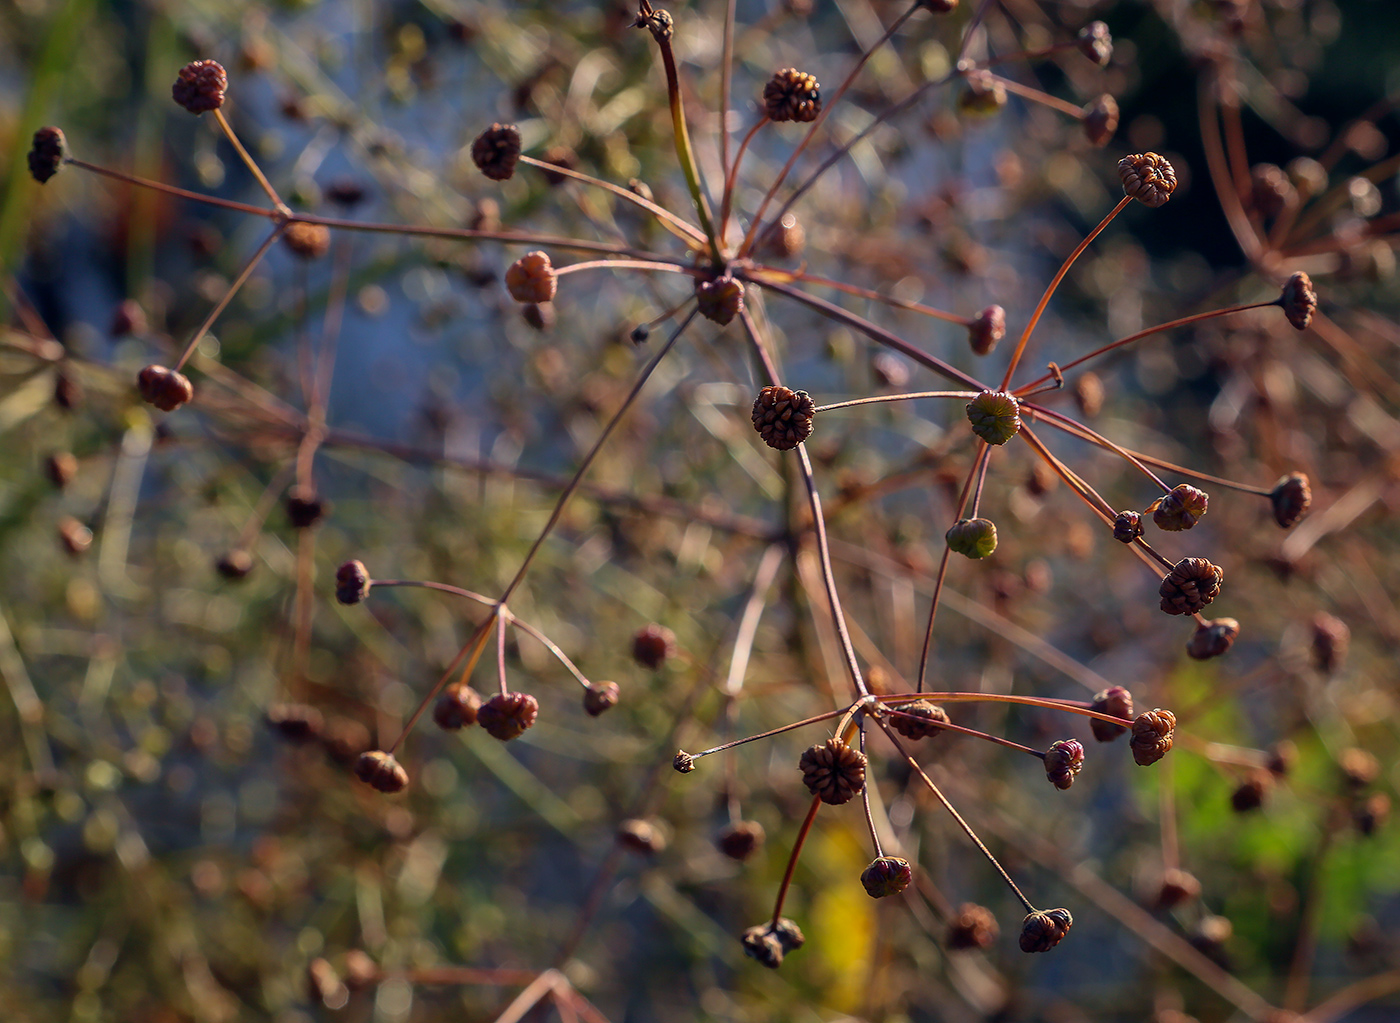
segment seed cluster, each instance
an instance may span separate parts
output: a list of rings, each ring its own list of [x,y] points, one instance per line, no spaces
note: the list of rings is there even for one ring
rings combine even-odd
[[[763,387],[753,405],[751,417],[755,429],[767,445],[779,450],[789,450],[808,439],[812,432],[816,404],[806,391],[794,391],[779,384]]]

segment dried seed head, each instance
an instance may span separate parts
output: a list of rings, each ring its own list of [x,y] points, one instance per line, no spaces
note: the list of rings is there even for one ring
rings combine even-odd
[[[535,723],[538,713],[538,703],[532,695],[518,692],[496,694],[479,707],[476,721],[493,737],[504,742],[518,737]]]
[[[658,42],[662,42],[672,39],[674,28],[673,18],[667,11],[660,9],[655,9],[648,15],[638,14],[633,26],[637,28],[647,28]]]
[[[1274,778],[1268,771],[1252,771],[1246,779],[1238,785],[1231,795],[1231,807],[1237,813],[1246,813],[1257,809],[1262,805],[1267,794],[1273,788]]]
[[[1338,759],[1338,764],[1345,782],[1353,788],[1363,788],[1373,783],[1379,775],[1380,767],[1378,759],[1367,751],[1354,746],[1343,751]]]
[[[324,718],[321,712],[316,708],[307,704],[291,703],[277,703],[269,706],[264,713],[264,721],[269,728],[283,738],[293,743],[302,743],[318,738],[323,730]]]
[[[1239,623],[1234,618],[1222,618],[1198,624],[1186,647],[1188,655],[1193,659],[1204,660],[1220,656],[1229,651],[1240,631]]]
[[[1047,951],[1059,943],[1068,933],[1073,923],[1071,915],[1067,909],[1058,908],[1047,911],[1035,911],[1025,916],[1019,942],[1022,951],[1028,953],[1038,953]]]
[[[135,299],[126,299],[120,303],[114,311],[108,332],[114,337],[122,337],[145,334],[148,328],[147,318],[140,304]]]
[[[1186,558],[1179,561],[1163,580],[1159,588],[1161,611],[1171,615],[1194,614],[1210,604],[1219,594],[1223,578],[1223,570],[1203,558]]]
[[[1254,166],[1251,171],[1251,196],[1254,207],[1264,218],[1274,218],[1297,202],[1297,193],[1287,174],[1279,166],[1269,163],[1262,163]]]
[[[1103,147],[1111,140],[1118,127],[1120,119],[1120,111],[1116,100],[1110,95],[1104,94],[1084,106],[1081,111],[1081,119],[1085,134],[1090,144],[1096,147]]]
[[[85,553],[90,547],[93,541],[93,535],[91,530],[79,520],[71,516],[65,516],[57,523],[57,533],[60,542],[68,554],[75,556]]]
[[[333,717],[327,721],[321,735],[322,746],[328,756],[337,763],[348,767],[354,764],[360,755],[370,747],[372,741],[368,729],[360,722],[352,718],[344,717]]]
[[[805,123],[813,121],[819,116],[821,109],[820,85],[813,75],[789,67],[776,72],[763,89],[763,107],[769,119],[778,122],[795,121]]]
[[[1350,629],[1341,619],[1324,612],[1318,612],[1310,622],[1312,659],[1315,667],[1324,674],[1331,674],[1337,671],[1345,661],[1350,641]]]
[[[816,404],[806,391],[795,391],[780,385],[768,385],[761,390],[752,407],[751,418],[755,429],[767,445],[779,450],[790,450],[808,438],[812,432]]]
[[[912,868],[907,860],[900,857],[880,856],[870,863],[861,876],[861,882],[870,897],[878,899],[898,894],[907,888],[912,880]]]
[[[241,548],[234,548],[223,554],[215,563],[215,569],[224,578],[230,580],[237,580],[245,578],[254,569],[254,561],[252,555],[248,550]]]
[[[677,647],[674,633],[669,629],[656,623],[650,623],[634,634],[632,641],[632,653],[634,658],[640,665],[653,670],[660,668],[667,659],[675,655]]]
[[[33,134],[31,149],[28,154],[28,165],[31,176],[39,183],[45,183],[59,171],[66,155],[66,140],[63,132],[58,127],[42,127]]]
[[[1113,51],[1112,37],[1108,27],[1103,21],[1094,21],[1083,27],[1079,32],[1077,38],[1077,46],[1082,54],[1099,66],[1107,66],[1111,59]]]
[[[1229,919],[1220,915],[1206,914],[1199,919],[1190,940],[1195,947],[1209,955],[1219,953],[1233,934],[1233,925]]]
[[[1159,708],[1137,716],[1133,723],[1130,743],[1135,762],[1143,767],[1158,762],[1172,748],[1176,718],[1171,711]]]
[[[651,329],[650,325],[644,323],[638,325],[631,330],[629,337],[633,344],[637,345],[641,345],[646,343],[650,337]]]
[[[752,927],[745,931],[742,940],[746,953],[767,967],[775,969],[781,964],[785,954],[801,947],[805,942],[805,937],[796,923],[787,918],[780,918],[775,926],[772,922]]]
[[[844,804],[864,788],[867,758],[860,752],[850,747],[839,738],[834,737],[825,742],[813,745],[803,753],[799,763],[804,782],[810,791],[824,802],[834,805]]]
[[[1272,776],[1280,778],[1288,774],[1297,761],[1298,751],[1296,744],[1286,739],[1273,744],[1269,749],[1266,767]]]
[[[1176,174],[1170,163],[1158,154],[1150,152],[1123,157],[1117,167],[1125,194],[1152,208],[1160,207],[1169,200],[1177,185]]]
[[[552,301],[557,292],[557,275],[546,252],[533,251],[518,259],[505,272],[505,284],[512,298],[521,303],[542,303]]]
[[[1044,757],[1044,765],[1048,779],[1060,790],[1066,790],[1071,787],[1084,762],[1084,749],[1081,743],[1073,739],[1057,741],[1050,746]]]
[[[919,700],[889,708],[890,725],[899,733],[912,740],[917,740],[936,735],[943,731],[939,724],[950,722],[949,716],[943,708],[926,700]]]
[[[995,524],[990,520],[984,518],[962,519],[948,529],[945,535],[945,541],[951,550],[971,559],[981,559],[989,556],[996,550],[998,538]]]
[[[513,176],[522,148],[520,132],[515,125],[494,123],[477,136],[471,147],[471,160],[486,177],[496,181],[507,180]]]
[[[1181,484],[1151,504],[1145,513],[1151,513],[1156,526],[1165,531],[1180,531],[1192,528],[1207,511],[1208,496],[1205,492],[1187,484]]]
[[[172,88],[172,97],[177,104],[196,115],[220,108],[224,103],[228,82],[225,70],[218,62],[211,60],[198,60],[183,66]]]
[[[630,819],[620,823],[616,836],[619,843],[625,848],[635,853],[653,855],[662,851],[666,845],[666,840],[663,834],[652,822],[641,819]]]
[[[65,488],[76,474],[78,467],[77,459],[72,453],[65,451],[52,453],[45,461],[45,474],[52,484],[59,489]]]
[[[977,904],[965,903],[958,910],[956,915],[949,921],[946,939],[948,946],[953,949],[990,948],[999,934],[999,927],[991,911],[985,907]]]
[[[1199,898],[1201,890],[1200,882],[1189,872],[1176,868],[1171,868],[1164,872],[1156,897],[1156,907],[1165,911]]]
[[[299,529],[312,527],[326,514],[326,504],[317,494],[314,488],[297,484],[288,490],[284,502],[286,513],[292,526]]]
[[[1105,393],[1102,379],[1093,371],[1085,371],[1073,384],[1073,393],[1076,404],[1082,416],[1089,419],[1097,417],[1103,408]]]
[[[193,399],[193,388],[188,378],[178,372],[159,365],[148,365],[139,372],[137,381],[140,394],[144,401],[155,406],[163,411],[173,411]]]
[[[358,604],[367,598],[371,590],[372,580],[365,566],[359,560],[351,560],[342,564],[336,571],[336,600],[342,604],[347,605]]]
[[[1374,792],[1353,806],[1351,811],[1353,824],[1362,836],[1371,836],[1388,821],[1392,804],[1389,794],[1382,792]]]
[[[1143,534],[1142,517],[1138,512],[1129,510],[1118,513],[1113,524],[1113,536],[1115,540],[1125,544],[1130,544]]]
[[[1130,721],[1133,717],[1133,699],[1130,691],[1121,686],[1112,686],[1101,691],[1094,696],[1091,705],[1091,710]],[[1098,742],[1110,742],[1128,731],[1128,725],[1119,725],[1096,718],[1090,720],[1091,731]]]
[[[585,689],[583,697],[583,708],[591,716],[596,718],[619,703],[620,691],[618,684],[612,681],[591,684]]]
[[[1278,480],[1269,495],[1275,520],[1281,528],[1290,528],[1305,516],[1310,508],[1312,500],[1309,478],[1304,474],[1296,472],[1285,476]]]
[[[360,780],[384,793],[395,793],[403,791],[408,786],[408,777],[406,771],[391,754],[380,750],[370,750],[361,754],[356,762],[354,770],[356,775]]]
[[[299,221],[292,221],[286,225],[282,238],[283,243],[294,255],[303,260],[310,261],[324,257],[329,249],[331,241],[330,230],[323,225]]]
[[[697,281],[694,289],[697,302],[698,311],[707,318],[721,325],[728,325],[744,308],[744,298],[745,290],[742,283],[728,276],[714,279]]]
[[[761,847],[765,839],[764,829],[757,821],[741,820],[728,825],[720,831],[716,838],[716,845],[723,854],[733,859],[741,861],[745,860]]]
[[[990,444],[1003,445],[1019,432],[1021,425],[1019,413],[1020,405],[1016,398],[1007,392],[984,391],[966,405],[967,416],[975,434]]]
[[[998,113],[1007,103],[1007,92],[1003,83],[993,74],[984,70],[973,70],[964,75],[964,88],[959,98],[959,109],[965,113],[974,116],[989,116]]]
[[[1308,327],[1317,308],[1317,296],[1308,274],[1300,271],[1292,274],[1283,287],[1278,302],[1291,325],[1301,331]]]
[[[969,343],[973,352],[981,357],[990,354],[1004,335],[1006,330],[1005,312],[1002,306],[990,305],[980,312],[969,326]]]
[[[454,683],[445,688],[436,701],[433,710],[433,719],[440,729],[452,731],[459,730],[477,722],[482,702],[478,693],[469,686],[459,683]]]
[[[673,769],[682,774],[690,773],[695,770],[694,756],[683,750],[678,750],[673,759]]]

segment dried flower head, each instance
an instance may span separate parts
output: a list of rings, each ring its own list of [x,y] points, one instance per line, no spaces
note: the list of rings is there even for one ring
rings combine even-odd
[[[1269,772],[1260,770],[1251,772],[1234,790],[1231,795],[1231,807],[1237,813],[1248,813],[1261,807],[1268,793],[1274,787],[1274,777]]]
[[[1208,496],[1204,491],[1186,484],[1180,484],[1167,494],[1153,502],[1144,513],[1151,513],[1156,526],[1165,531],[1180,531],[1192,528],[1207,511]]]
[[[1113,524],[1113,535],[1115,540],[1125,544],[1130,544],[1143,534],[1142,516],[1137,512],[1129,510],[1118,513]]]
[[[1143,767],[1158,762],[1172,748],[1176,718],[1171,711],[1159,708],[1137,716],[1133,723],[1130,743],[1135,762]]]
[[[1392,801],[1390,795],[1384,792],[1373,792],[1353,806],[1351,811],[1353,824],[1362,836],[1371,836],[1387,822],[1392,808]]]
[[[653,670],[660,668],[667,659],[675,655],[677,647],[674,633],[669,629],[656,623],[650,623],[634,634],[632,642],[632,653],[635,660],[641,665]]]
[[[1310,509],[1312,498],[1309,478],[1304,474],[1296,472],[1285,476],[1276,482],[1269,495],[1275,520],[1281,528],[1290,528],[1303,518]]]
[[[172,98],[177,104],[196,115],[219,109],[224,104],[228,82],[226,71],[218,62],[211,60],[198,60],[188,64],[181,69],[172,88]]]
[[[789,67],[775,73],[763,89],[763,107],[769,119],[778,122],[795,121],[805,123],[813,121],[819,116],[821,109],[820,85],[813,75]]]
[[[1193,659],[1204,660],[1220,656],[1229,651],[1240,631],[1239,622],[1232,618],[1222,618],[1198,624],[1186,647],[1188,655]]]
[[[620,696],[620,689],[617,683],[612,681],[604,681],[599,683],[593,683],[586,687],[583,697],[583,706],[587,714],[593,717],[597,717],[618,704]]]
[[[1006,331],[1005,311],[1000,305],[990,305],[981,311],[969,324],[969,343],[973,352],[980,356],[990,354],[1004,335]]]
[[[497,693],[479,707],[476,720],[490,735],[501,741],[509,741],[520,736],[535,723],[538,713],[538,703],[532,695],[518,692]]]
[[[1112,686],[1095,694],[1090,706],[1094,711],[1130,721],[1133,717],[1133,699],[1130,691],[1122,686]],[[1100,742],[1109,742],[1127,732],[1129,726],[1115,724],[1095,718],[1090,720],[1090,726],[1096,740]]]
[[[1168,910],[1185,903],[1193,901],[1199,897],[1201,890],[1200,881],[1188,872],[1175,867],[1164,871],[1156,896],[1155,904],[1158,909]]]
[[[999,927],[994,916],[988,908],[977,904],[964,903],[949,922],[946,939],[948,946],[953,949],[990,948],[999,934]]]
[[[695,770],[694,756],[683,750],[678,750],[673,759],[673,769],[682,774],[690,773]]]
[[[289,489],[284,501],[285,510],[289,521],[294,528],[302,529],[314,526],[326,514],[326,504],[312,487],[298,484]]]
[[[878,899],[897,894],[906,889],[912,881],[912,869],[910,864],[905,858],[889,856],[880,856],[870,863],[861,875],[861,883],[870,897]]]
[[[754,427],[767,445],[779,450],[790,450],[807,439],[812,433],[816,404],[806,391],[795,391],[780,385],[768,385],[761,390],[753,405],[751,416]]]
[[[666,840],[660,829],[650,821],[642,819],[627,819],[619,825],[616,835],[618,842],[626,849],[641,854],[653,855],[663,850],[666,845]]]
[[[453,683],[445,688],[436,701],[432,713],[433,719],[439,728],[452,731],[459,730],[477,722],[482,702],[478,693],[469,686],[461,683]]]
[[[980,559],[990,556],[996,549],[998,540],[996,526],[992,521],[984,518],[962,519],[945,532],[945,541],[951,550],[971,559]]]
[[[324,726],[324,717],[318,709],[310,705],[297,703],[277,703],[269,706],[264,713],[264,721],[270,729],[286,740],[297,743],[302,743],[318,738]]]
[[[163,411],[173,411],[193,399],[193,388],[188,378],[178,372],[159,365],[148,365],[139,372],[137,380],[139,392],[144,401],[155,406]]]
[[[867,758],[859,751],[850,747],[837,736],[822,743],[814,744],[803,753],[799,763],[805,785],[824,802],[834,805],[844,804],[864,788]]]
[[[1119,163],[1118,169],[1125,195],[1133,198],[1152,208],[1160,207],[1169,200],[1177,185],[1176,174],[1169,161],[1155,152],[1125,156]]]
[[[1179,561],[1163,579],[1159,589],[1161,611],[1171,615],[1194,614],[1210,604],[1219,594],[1223,578],[1223,570],[1203,558],[1186,558]]]
[[[1084,762],[1084,749],[1081,743],[1073,739],[1055,741],[1047,751],[1044,757],[1044,766],[1048,778],[1059,790],[1066,790],[1071,787]]]
[[[890,708],[890,725],[898,732],[913,741],[936,735],[945,730],[939,726],[950,721],[949,716],[943,708],[926,700],[918,700]]]
[[[251,552],[243,548],[234,548],[221,555],[215,564],[216,571],[224,578],[230,580],[240,580],[250,574],[254,567],[254,561]]]
[[[1083,27],[1077,35],[1077,46],[1082,54],[1099,66],[1107,66],[1111,60],[1113,49],[1111,32],[1105,22],[1096,20]]]
[[[403,791],[408,786],[408,777],[406,771],[391,754],[380,750],[370,750],[361,754],[356,762],[354,770],[356,775],[360,780],[384,793],[395,793]]]
[[[471,147],[471,160],[486,177],[496,181],[507,180],[513,176],[522,148],[520,132],[515,125],[494,123],[475,138]]]
[[[542,303],[552,301],[557,292],[557,276],[548,254],[542,251],[533,251],[512,263],[505,273],[505,284],[512,298],[521,303]]]
[[[696,281],[695,290],[698,311],[708,319],[721,325],[728,325],[744,308],[744,298],[745,290],[743,284],[729,275],[713,279]]]
[[[283,244],[298,258],[309,261],[324,257],[330,248],[331,238],[330,230],[324,225],[295,220],[287,224],[282,235]]]
[[[1019,413],[1020,407],[1018,400],[1007,392],[984,391],[966,405],[966,412],[974,433],[991,445],[1004,445],[1019,432],[1021,425]]]
[[[759,822],[750,820],[739,820],[723,828],[716,837],[716,845],[723,854],[735,860],[745,860],[761,847],[765,839],[764,829]]]
[[[1283,286],[1278,303],[1283,310],[1290,324],[1300,331],[1307,329],[1317,308],[1317,296],[1308,274],[1300,271],[1292,274]]]
[[[1120,119],[1120,110],[1116,101],[1111,95],[1103,94],[1083,107],[1081,111],[1081,120],[1086,138],[1094,147],[1103,147],[1111,140],[1118,127]]]
[[[779,967],[786,953],[800,948],[805,942],[805,937],[799,927],[788,918],[780,918],[775,926],[772,922],[747,929],[741,939],[746,953],[768,968],[775,969]]]
[[[46,182],[58,172],[66,155],[66,140],[63,132],[58,127],[42,127],[33,134],[31,149],[28,154],[28,165],[31,176],[41,184]]]
[[[1072,926],[1072,917],[1069,911],[1063,908],[1058,908],[1048,911],[1035,911],[1025,916],[1019,942],[1022,951],[1028,953],[1038,953],[1047,951],[1057,945],[1067,934]]]
[[[336,571],[336,598],[339,603],[346,605],[358,604],[368,597],[372,584],[371,578],[364,564],[357,560],[351,560],[342,564]]]

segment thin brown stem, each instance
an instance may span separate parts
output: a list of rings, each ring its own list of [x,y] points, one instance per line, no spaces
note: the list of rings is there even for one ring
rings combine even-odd
[[[663,207],[628,189],[599,178],[569,168],[539,160],[522,154],[519,162],[539,168],[549,174],[558,174],[607,191],[621,199],[643,209],[676,228],[693,241],[703,244],[706,240],[705,236],[697,227]]]
[[[496,643],[498,690],[504,696],[508,691],[508,684],[506,672],[506,619],[504,615],[498,614],[496,618]]]
[[[194,334],[172,369],[179,371],[191,356],[204,336],[251,275],[266,253],[282,234],[285,229],[283,225],[277,225],[250,258],[242,270]]]
[[[910,311],[964,327],[970,327],[973,321],[966,317],[917,302],[902,299],[876,291],[799,270],[791,271],[774,270],[770,272],[775,279],[796,281],[832,288],[854,296],[880,302],[892,307]],[[753,269],[754,276],[761,277],[764,271],[760,266]]]
[[[791,882],[799,856],[815,820],[821,801],[819,797],[814,795],[790,854],[778,892],[770,925],[776,929],[780,921],[783,907]]]
[[[556,278],[580,271],[604,268],[640,270],[677,273],[699,276],[699,270],[673,262],[629,259],[602,259],[582,262],[559,267],[555,269]]]
[[[943,551],[934,585],[929,615],[920,658],[917,684],[921,690],[927,676],[927,670],[931,655],[934,625],[952,551],[945,540]],[[954,516],[955,521],[961,520],[969,499],[974,479],[988,458],[990,445],[979,438],[979,448],[974,464],[965,481]]]
[[[1003,76],[992,73],[991,77],[996,81],[1001,83],[1006,90],[1031,101],[1065,114],[1077,120],[1083,120],[1083,111],[1080,107],[1051,95],[1033,87],[1025,85]]]
[[[94,173],[130,184],[188,200],[243,213],[271,218],[276,216],[276,211],[252,205],[194,192],[124,172],[108,168],[73,157],[67,157],[64,162]]]
[[[870,786],[867,782],[861,789],[863,813],[876,858],[885,856],[875,823],[871,807],[870,792]],[[866,756],[866,735],[863,725],[859,730],[859,749],[862,756]]]
[[[360,221],[298,213],[289,218],[288,222],[303,222],[337,229],[465,241],[495,241],[510,244],[542,246],[574,251],[604,253],[619,256],[662,261],[665,257],[643,250],[636,250],[605,242],[593,242],[575,238],[514,231],[485,231],[463,228],[445,228]]]
[[[692,759],[696,759],[725,751],[751,742],[760,740],[813,724],[828,720],[839,715],[846,713],[846,707],[787,724],[771,730],[728,742],[690,755]]]
[[[234,132],[221,109],[216,108],[213,112],[220,127],[230,143],[234,148],[242,161],[255,178],[278,212],[284,215],[290,212],[259,166],[247,151]]]
[[[732,165],[728,164],[727,155],[722,164],[728,167],[725,179],[721,202],[719,237],[723,241],[726,235],[732,207],[733,196],[739,168],[743,158],[750,144],[760,129],[771,120],[765,112],[745,135],[739,147]],[[728,133],[726,128],[721,134],[727,149]],[[728,73],[725,77],[725,85],[728,86]]]
[[[834,403],[816,408],[815,413],[821,413],[846,408],[883,403],[930,398],[945,398],[968,399],[976,398],[980,392],[966,391],[927,391],[888,395],[880,395]]]

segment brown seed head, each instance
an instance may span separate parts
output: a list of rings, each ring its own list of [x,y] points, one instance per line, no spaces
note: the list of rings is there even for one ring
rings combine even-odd
[[[908,887],[912,880],[912,868],[907,860],[901,857],[881,856],[870,863],[861,876],[861,882],[870,897],[879,899],[900,893]]]
[[[507,180],[513,176],[522,148],[520,132],[515,125],[494,123],[474,139],[471,148],[471,157],[474,164],[487,177],[495,181]]]
[[[1120,111],[1117,102],[1111,95],[1103,94],[1083,107],[1081,111],[1081,119],[1085,134],[1090,144],[1096,147],[1103,147],[1111,140],[1118,127],[1120,119]]]
[[[899,733],[912,740],[917,740],[936,735],[943,731],[939,724],[950,722],[949,716],[943,708],[926,700],[919,700],[889,708],[890,725]]]
[[[690,754],[683,750],[678,750],[673,759],[673,769],[682,774],[690,773],[695,770],[694,757]]]
[[[1119,164],[1118,170],[1125,194],[1152,208],[1160,207],[1169,200],[1177,185],[1176,174],[1170,163],[1158,154],[1149,152],[1124,157]]]
[[[1133,723],[1130,743],[1135,762],[1142,766],[1148,766],[1160,760],[1172,748],[1176,718],[1171,711],[1159,708],[1137,716]]]
[[[1130,544],[1143,534],[1142,518],[1139,512],[1129,510],[1118,513],[1113,524],[1113,538],[1124,544]]]
[[[990,354],[1004,335],[1006,330],[1005,312],[1002,306],[990,305],[980,312],[969,326],[969,343],[973,352],[981,357]]]
[[[299,221],[293,221],[287,224],[282,236],[283,243],[294,255],[303,260],[310,261],[324,257],[329,249],[331,241],[330,230],[323,225]]]
[[[295,528],[301,529],[313,527],[326,514],[326,504],[311,486],[295,485],[288,490],[284,502],[285,509],[290,523]]]
[[[1067,909],[1058,908],[1047,911],[1034,911],[1025,917],[1019,941],[1022,952],[1035,953],[1045,952],[1057,945],[1067,934],[1072,926],[1072,917]]]
[[[788,212],[783,215],[778,223],[764,232],[762,244],[763,251],[779,259],[791,259],[801,254],[805,247],[806,237],[805,230],[795,214]]]
[[[557,292],[557,275],[546,252],[533,251],[518,259],[505,272],[505,284],[512,298],[521,303],[542,303],[552,301]]]
[[[785,954],[801,947],[805,942],[805,937],[799,927],[789,918],[780,918],[775,926],[772,922],[745,930],[742,940],[746,953],[767,967],[775,969],[781,964]]]
[[[1392,803],[1390,795],[1384,792],[1374,792],[1352,807],[1352,820],[1359,833],[1364,836],[1370,836],[1387,823],[1391,811]]]
[[[812,432],[816,404],[806,391],[795,391],[780,385],[768,385],[761,390],[753,405],[751,416],[754,427],[767,445],[779,450],[790,450],[808,438]]]
[[[1295,743],[1286,739],[1275,743],[1269,748],[1266,766],[1271,775],[1277,778],[1285,777],[1297,762],[1298,754],[1298,749]]]
[[[476,721],[493,737],[504,742],[518,737],[535,723],[538,713],[538,703],[532,695],[518,692],[496,694],[479,707]]]
[[[763,89],[763,107],[769,119],[778,122],[795,121],[805,123],[813,121],[819,116],[821,109],[820,85],[813,75],[789,67],[776,72]]]
[[[1275,520],[1281,528],[1289,528],[1294,525],[1306,515],[1310,508],[1312,500],[1309,478],[1304,474],[1295,472],[1280,478],[1272,489],[1269,496]]]
[[[1084,748],[1079,741],[1072,739],[1055,741],[1047,751],[1044,758],[1044,766],[1048,778],[1059,790],[1066,790],[1071,787],[1084,762]]]
[[[728,825],[720,831],[716,838],[716,845],[723,854],[733,859],[741,861],[745,860],[761,847],[765,839],[764,829],[757,821],[741,820]]]
[[[583,697],[583,707],[590,716],[597,717],[618,704],[620,696],[620,689],[617,683],[612,681],[604,681],[591,684],[585,689]]]
[[[660,668],[667,659],[675,655],[677,649],[675,635],[671,630],[657,623],[650,623],[634,634],[632,642],[632,653],[634,658],[640,665],[653,670]]]
[[[196,115],[220,108],[224,103],[228,82],[225,70],[218,62],[211,60],[198,60],[183,66],[172,88],[172,97],[177,104]]]
[[[1314,666],[1323,674],[1331,674],[1337,671],[1345,661],[1349,648],[1350,630],[1344,621],[1328,613],[1320,612],[1313,617],[1310,625],[1312,658]]]
[[[666,840],[663,834],[652,822],[642,819],[629,819],[621,823],[616,834],[617,840],[623,847],[635,853],[653,855],[662,851],[666,845]]]
[[[1121,686],[1113,686],[1099,692],[1093,698],[1090,709],[1129,721],[1133,718],[1133,699],[1130,691]],[[1090,726],[1096,740],[1100,742],[1109,742],[1127,732],[1129,725],[1118,725],[1096,718],[1090,720]]]
[[[264,713],[264,720],[267,726],[281,737],[293,743],[304,743],[318,738],[323,730],[324,718],[321,712],[316,708],[307,704],[291,703],[278,703],[268,706]]]
[[[1102,21],[1094,21],[1083,27],[1079,32],[1077,38],[1077,46],[1082,54],[1099,66],[1108,66],[1113,52],[1112,36],[1108,26]]]
[[[346,605],[358,604],[368,597],[372,586],[372,580],[365,566],[358,560],[351,560],[340,565],[336,572],[336,598],[339,603]]]
[[[694,289],[699,312],[708,319],[721,325],[728,325],[744,308],[744,298],[745,290],[743,284],[732,277],[726,276],[710,280],[697,281]]]
[[[969,115],[981,117],[995,114],[1003,108],[1007,101],[1007,92],[1003,83],[993,74],[984,70],[973,70],[964,75],[964,88],[958,100],[960,110]]]
[[[1223,578],[1223,570],[1203,558],[1186,558],[1179,561],[1163,580],[1159,588],[1161,611],[1171,615],[1194,614],[1210,604],[1219,594]]]
[[[1317,296],[1308,274],[1300,271],[1292,274],[1283,287],[1278,302],[1291,325],[1301,331],[1308,327],[1317,308]]]
[[[1231,806],[1235,813],[1246,813],[1257,809],[1262,805],[1267,794],[1274,786],[1274,777],[1268,771],[1252,771],[1246,779],[1238,785],[1231,795]]]
[[[962,519],[945,532],[945,541],[951,550],[970,559],[980,559],[990,556],[996,549],[998,540],[997,531],[994,523],[984,518]]]
[[[42,127],[33,134],[31,149],[28,154],[28,165],[31,176],[41,184],[46,182],[58,172],[66,155],[66,139],[61,129],[54,127]]]
[[[1102,379],[1093,371],[1086,371],[1074,382],[1073,393],[1076,404],[1082,416],[1089,419],[1097,417],[1103,408],[1105,393]]]
[[[251,553],[247,550],[242,548],[234,548],[221,555],[215,564],[216,571],[224,578],[232,581],[242,579],[251,573],[254,567],[254,560]]]
[[[1353,788],[1360,789],[1372,784],[1379,776],[1380,766],[1378,759],[1368,751],[1355,747],[1349,747],[1339,755],[1338,764],[1346,784]]]
[[[349,209],[361,203],[366,198],[366,190],[363,184],[353,178],[342,177],[331,181],[325,186],[324,195],[327,200],[339,206]]]
[[[433,719],[440,729],[452,731],[459,730],[477,722],[482,702],[478,693],[469,686],[461,683],[454,683],[445,688],[436,701],[433,710]]]
[[[864,788],[867,758],[860,752],[850,747],[839,738],[835,738],[813,745],[803,753],[799,763],[804,782],[810,791],[824,802],[834,805],[844,804]]]
[[[406,771],[391,754],[380,750],[370,750],[361,754],[356,762],[354,770],[356,775],[360,780],[385,793],[395,793],[403,791],[408,786],[408,777]]]
[[[990,910],[980,905],[965,902],[949,922],[946,937],[947,945],[953,949],[990,948],[999,934],[999,926]]]
[[[1156,897],[1156,907],[1165,911],[1185,903],[1193,901],[1199,897],[1201,890],[1200,882],[1189,872],[1176,868],[1171,868],[1164,872]]]
[[[1207,511],[1208,496],[1205,492],[1187,484],[1180,484],[1167,494],[1153,502],[1147,510],[1152,514],[1154,523],[1163,531],[1180,531],[1192,528]]]
[[[159,365],[148,365],[139,372],[137,381],[140,394],[144,401],[155,406],[163,411],[173,411],[191,400],[194,392],[190,381],[183,374]]]
[[[1019,432],[1021,425],[1019,413],[1020,405],[1016,398],[1007,392],[984,391],[966,405],[966,413],[974,433],[989,444],[1003,445]]]
[[[1234,618],[1222,618],[1198,624],[1186,647],[1188,655],[1194,659],[1203,660],[1220,656],[1229,651],[1240,631],[1239,623]]]

